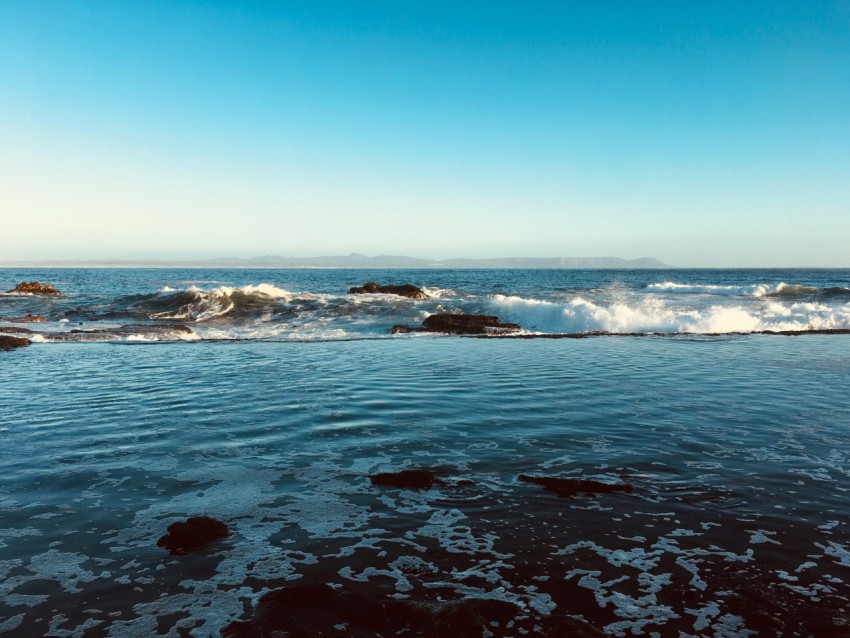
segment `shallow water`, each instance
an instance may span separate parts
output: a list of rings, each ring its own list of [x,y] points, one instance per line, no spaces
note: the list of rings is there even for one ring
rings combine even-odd
[[[782,623],[781,635],[847,635],[850,600],[850,494],[850,338],[842,335],[692,337],[596,338],[577,340],[489,340],[431,337],[319,342],[213,341],[146,343],[43,343],[0,355],[0,512],[0,632],[12,636],[214,636],[230,620],[241,618],[263,591],[297,579],[335,583],[422,600],[488,596],[512,601],[542,617],[556,609],[579,615],[611,635],[743,636],[766,626],[760,611]],[[203,513],[228,522],[233,534],[207,552],[173,557],[154,545],[170,522]],[[635,487],[633,493],[563,498],[517,479],[520,473],[625,480]],[[372,487],[368,474],[407,467],[429,467],[449,481],[466,477],[476,484],[419,491]]]

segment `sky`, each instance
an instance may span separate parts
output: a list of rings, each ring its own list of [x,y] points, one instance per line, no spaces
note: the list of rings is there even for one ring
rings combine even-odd
[[[322,2],[75,1],[2,0],[0,4],[0,260],[187,259],[273,255],[395,254],[422,257],[653,257],[680,267],[850,267],[850,1],[656,1]]]

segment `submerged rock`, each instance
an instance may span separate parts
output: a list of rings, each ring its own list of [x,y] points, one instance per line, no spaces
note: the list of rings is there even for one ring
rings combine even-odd
[[[10,293],[21,293],[39,295],[60,296],[62,293],[50,285],[40,283],[36,281],[32,282],[21,282],[13,289],[6,292]]]
[[[87,330],[73,329],[68,332],[73,333],[98,333],[119,335],[138,334],[152,335],[165,334],[173,332],[189,334],[193,332],[190,328],[182,324],[127,324],[116,328],[108,329],[93,329]]]
[[[158,539],[157,546],[166,548],[170,554],[181,554],[198,549],[229,534],[228,526],[224,523],[208,516],[194,516],[189,518],[184,522],[175,522],[167,527],[167,534]]]
[[[520,481],[538,484],[562,497],[573,496],[581,493],[596,494],[619,492],[631,493],[633,489],[632,485],[625,483],[607,483],[589,479],[562,478],[556,477],[522,475],[517,476]]]
[[[33,342],[30,339],[5,335],[0,335],[0,350],[8,350],[28,346]]]
[[[349,294],[392,294],[414,299],[426,299],[430,297],[419,288],[409,283],[401,285],[389,285],[385,286],[372,282],[365,282],[363,286],[359,287],[353,287],[349,289]]]
[[[489,599],[468,599],[432,605],[387,597],[379,597],[343,588],[337,589],[321,583],[302,583],[270,591],[261,597],[251,620],[233,622],[221,631],[222,638],[269,638],[273,636],[355,638],[403,635],[418,636],[426,638],[480,638],[485,635],[498,636],[529,634],[535,622],[526,611],[511,602]]]
[[[388,627],[422,627],[424,618],[412,604],[390,599],[381,600],[350,591],[337,590],[324,583],[304,583],[270,591],[261,597],[251,620],[233,622],[221,631],[222,638],[269,638],[280,635],[294,636],[371,637],[379,635]]]
[[[77,328],[64,332],[41,332],[50,341],[64,342],[71,341],[75,342],[106,341],[136,337],[159,340],[172,340],[181,339],[180,334],[193,334],[192,330],[183,324],[129,324],[113,328],[93,329],[81,329]]]
[[[431,471],[419,469],[410,469],[397,472],[378,473],[370,476],[372,485],[414,489],[430,489],[435,482],[440,482]]]
[[[488,635],[492,635],[495,627],[506,625],[517,616],[521,614],[519,607],[509,602],[492,599],[467,599],[446,604],[437,610],[425,635],[426,638],[440,638],[447,637],[468,638],[478,638],[484,635],[484,629],[488,630]]]

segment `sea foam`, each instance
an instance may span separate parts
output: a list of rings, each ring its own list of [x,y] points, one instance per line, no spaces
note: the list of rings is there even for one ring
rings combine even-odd
[[[574,334],[592,332],[604,332],[618,334],[641,333],[683,333],[704,334],[747,333],[765,331],[825,330],[850,328],[850,303],[837,307],[814,303],[796,303],[788,305],[776,302],[755,306],[727,306],[715,305],[700,309],[675,307],[659,299],[647,299],[603,305],[577,297],[566,303],[562,303],[495,294],[491,302],[491,309],[504,320],[514,322],[531,331],[550,334]]]
[[[756,297],[809,295],[821,292],[817,287],[781,282],[777,284],[767,284],[759,283],[743,285],[711,285],[683,284],[670,281],[648,284],[644,290],[648,292],[657,292],[679,294],[742,296]]]

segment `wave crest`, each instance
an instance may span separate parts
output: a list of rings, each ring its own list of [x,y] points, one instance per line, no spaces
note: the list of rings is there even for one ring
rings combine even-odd
[[[633,304],[621,302],[605,306],[577,297],[566,304],[512,296],[495,295],[491,303],[493,310],[503,320],[519,323],[522,327],[536,332],[550,334],[578,334],[592,332],[603,332],[617,334],[687,333],[694,334],[713,334],[850,329],[850,304],[838,308],[815,303],[796,303],[788,305],[774,302],[758,307],[726,306],[715,305],[700,310],[671,307],[660,300],[645,299]]]
[[[850,288],[832,287],[824,289],[808,285],[781,282],[777,284],[768,284],[760,283],[741,285],[682,284],[670,281],[648,284],[643,291],[654,293],[738,296],[761,298],[766,297],[809,297],[818,296],[831,297],[850,296]]]
[[[176,290],[165,287],[155,294],[135,298],[129,306],[134,310],[146,314],[150,319],[161,320],[176,320],[196,322],[210,321],[227,315],[239,317],[254,316],[272,311],[276,306],[289,303],[294,299],[316,299],[316,295],[306,294],[297,294],[266,283],[236,287],[221,286],[210,290],[205,290],[195,286],[191,286],[183,290]]]

